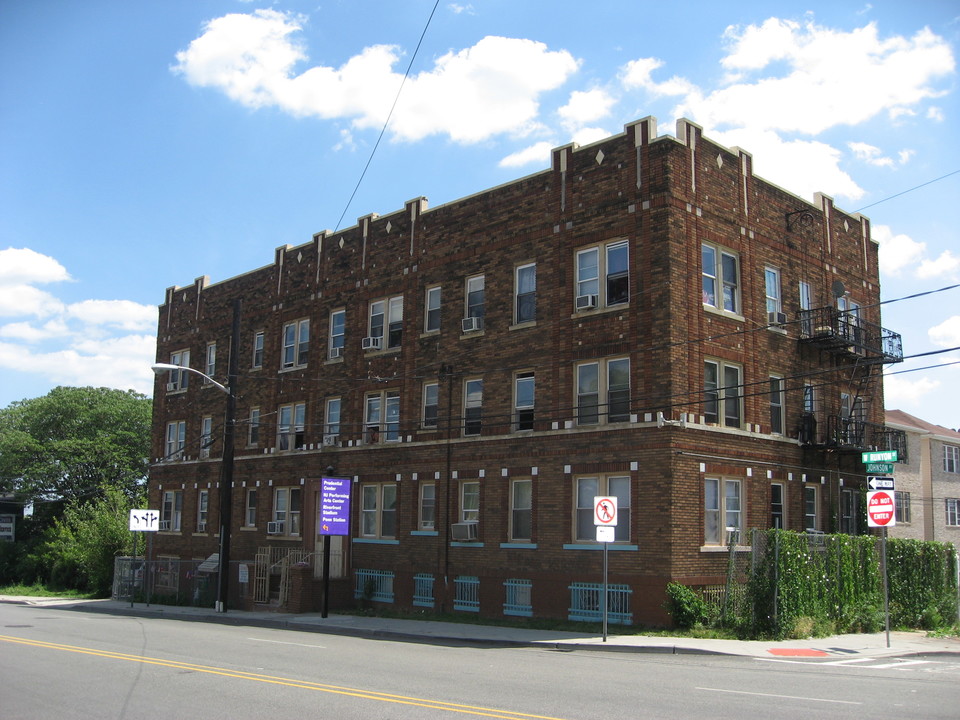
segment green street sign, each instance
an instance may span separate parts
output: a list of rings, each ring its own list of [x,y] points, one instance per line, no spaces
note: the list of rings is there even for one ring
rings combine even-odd
[[[888,475],[894,472],[894,463],[866,463],[866,468],[865,472],[869,475]]]
[[[861,459],[863,463],[890,463],[897,462],[898,458],[898,451],[894,450],[890,450],[886,451],[874,451],[862,452]]]

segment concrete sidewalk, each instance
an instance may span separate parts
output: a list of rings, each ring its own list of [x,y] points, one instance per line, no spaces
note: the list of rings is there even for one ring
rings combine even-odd
[[[750,641],[617,634],[618,626],[608,626],[608,637],[604,643],[599,625],[596,634],[527,629],[515,627],[335,614],[323,618],[318,614],[297,614],[233,610],[218,614],[211,608],[179,607],[111,600],[79,600],[51,598],[0,596],[0,602],[61,609],[140,617],[149,617],[346,635],[375,639],[441,643],[472,644],[489,647],[539,647],[566,651],[585,650],[679,654],[711,654],[771,658],[845,659],[947,654],[960,655],[960,638],[931,638],[924,632],[891,632],[889,648],[886,633],[838,635],[826,638],[776,641],[772,640]]]

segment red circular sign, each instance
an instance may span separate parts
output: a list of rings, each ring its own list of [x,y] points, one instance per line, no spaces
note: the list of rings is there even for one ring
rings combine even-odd
[[[875,491],[868,494],[867,513],[871,525],[882,527],[894,524],[895,512],[895,502],[892,494],[886,491]]]

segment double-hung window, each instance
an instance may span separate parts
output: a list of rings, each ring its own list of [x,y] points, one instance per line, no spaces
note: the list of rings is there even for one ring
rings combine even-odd
[[[586,310],[601,307],[608,307],[629,302],[629,246],[625,239],[579,250],[576,255],[576,310]]]
[[[702,301],[704,305],[726,312],[740,314],[739,259],[736,254],[712,244],[705,243],[701,245],[702,253]]]
[[[465,310],[465,318],[463,324],[463,331],[478,330],[484,329],[485,305],[485,278],[482,274],[474,277],[467,278],[466,285]]]
[[[743,411],[743,389],[742,371],[739,366],[718,361],[706,360],[704,364],[704,417],[706,423],[721,424],[727,427],[741,427]]]
[[[945,498],[945,507],[946,517],[945,521],[947,526],[960,526],[960,498]]]
[[[436,487],[435,483],[421,483],[419,494],[419,507],[418,528],[422,531],[433,531],[435,528],[436,514]]]
[[[464,418],[463,435],[480,435],[482,427],[483,379],[467,379],[464,385]]]
[[[385,441],[390,442],[399,440],[399,427],[400,397],[398,391],[386,391],[379,393],[374,393],[366,395],[364,424],[365,430],[365,442],[374,443]]]
[[[511,483],[511,512],[509,534],[511,542],[524,541],[529,542],[532,538],[532,479],[513,479]]]
[[[587,425],[605,422],[621,422],[629,420],[630,400],[630,365],[629,358],[615,358],[583,363],[576,366],[576,374],[577,380],[576,393],[577,425]]]
[[[380,484],[364,484],[361,488],[361,536],[372,538],[395,538],[396,532],[397,486],[394,482]]]
[[[254,336],[253,346],[252,367],[254,369],[262,368],[263,364],[264,348],[264,331],[261,330],[256,332]]]
[[[189,379],[189,370],[170,370],[166,390],[169,392],[180,391],[188,389]],[[190,364],[190,354],[189,350],[181,350],[171,354],[170,360],[170,364],[183,368],[188,368]]]
[[[953,473],[960,473],[960,447],[948,444],[944,444],[943,449],[943,471]]]
[[[800,312],[801,332],[804,337],[810,337],[813,333],[813,320],[812,313],[808,312],[812,309],[812,289],[810,283],[804,281],[800,281],[798,287],[798,292]]]
[[[400,347],[402,339],[403,317],[403,296],[397,296],[387,299],[374,301],[369,304],[368,335],[363,346],[368,350],[375,350]]]
[[[535,391],[535,376],[533,372],[523,372],[516,375],[514,381],[514,422],[513,426],[515,431],[533,430],[534,426]]]
[[[198,533],[203,533],[207,532],[208,511],[209,499],[209,491],[205,489],[198,490],[197,505],[197,524],[196,528]]]
[[[515,286],[514,323],[518,324],[536,321],[536,263],[528,263],[517,267],[515,271]]]
[[[164,491],[162,500],[160,524],[160,530],[176,531],[180,531],[182,519],[183,497],[182,491]]]
[[[249,423],[248,446],[254,447],[258,445],[260,440],[260,408],[252,408],[250,412]]]
[[[895,519],[897,523],[911,523],[911,493],[904,491],[895,491]]]
[[[436,429],[438,425],[438,400],[439,384],[436,382],[428,382],[423,384],[422,416],[422,420],[421,424],[424,429]]]
[[[174,421],[167,423],[166,429],[165,448],[165,460],[181,459],[185,445],[185,441],[186,425],[185,421]]]
[[[330,319],[328,345],[328,359],[334,359],[342,357],[345,343],[345,310],[341,309],[331,312]]]
[[[781,483],[773,483],[770,487],[770,527],[776,529],[785,529],[785,486]]]
[[[330,444],[335,443],[340,433],[341,407],[341,397],[327,398],[326,405],[324,431],[324,441]]]
[[[427,288],[425,299],[424,328],[424,332],[428,333],[440,331],[441,325],[441,286]]]
[[[602,496],[613,496],[617,498],[617,524],[615,528],[615,542],[626,542],[630,540],[630,523],[631,496],[629,476],[609,475],[576,477],[576,515],[575,540],[596,542],[595,507],[595,498]]]
[[[804,517],[804,529],[807,531],[818,531],[818,495],[816,486],[810,485],[805,485],[803,491]]]
[[[770,423],[771,433],[780,435],[784,435],[785,419],[784,396],[784,380],[782,377],[772,376],[769,379],[769,391]]]
[[[217,346],[216,342],[210,342],[206,344],[205,367],[204,373],[212,379],[216,372],[216,362]],[[205,378],[204,379],[204,384],[210,384],[210,380]]]
[[[286,323],[283,327],[282,369],[287,369],[306,365],[308,359],[309,339],[309,319],[302,319],[294,322]]]
[[[278,411],[278,431],[277,446],[280,451],[301,449],[305,448],[305,403],[294,404],[281,406]]]
[[[301,487],[283,487],[274,489],[274,523],[278,523],[276,534],[290,536],[300,536],[301,506]]]
[[[460,484],[460,521],[465,523],[470,522],[475,523],[479,521],[480,505],[480,485],[479,481],[465,481]]]
[[[780,272],[777,268],[765,267],[765,296],[766,310],[768,314],[768,322],[776,323],[776,314],[782,312]]]
[[[249,527],[256,527],[257,523],[257,510],[258,492],[257,488],[248,488],[246,493],[244,519],[244,526]]]
[[[206,416],[201,419],[201,431],[199,449],[199,458],[208,458],[210,455],[210,447],[213,441],[212,434],[212,417]]]
[[[704,482],[704,545],[726,545],[731,542],[736,543],[740,541],[740,532],[743,526],[741,499],[741,480],[716,477],[705,477]]]

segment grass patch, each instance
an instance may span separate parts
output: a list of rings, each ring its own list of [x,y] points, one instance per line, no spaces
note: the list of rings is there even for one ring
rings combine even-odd
[[[37,583],[32,585],[18,584],[0,586],[0,595],[13,596],[42,597],[57,597],[71,599],[91,599],[96,596],[90,593],[73,590],[52,589],[42,584]]]

